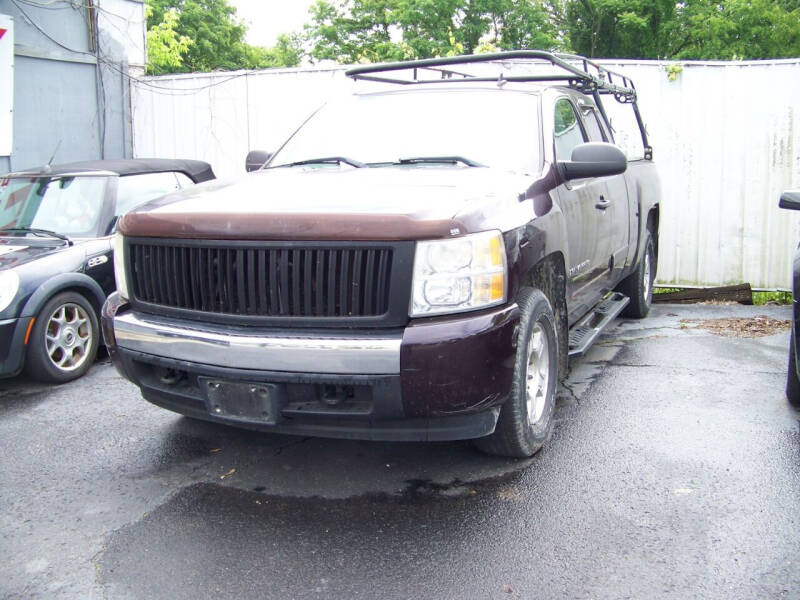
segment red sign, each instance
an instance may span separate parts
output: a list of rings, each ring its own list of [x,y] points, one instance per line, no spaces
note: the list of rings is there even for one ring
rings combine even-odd
[[[8,29],[0,28],[0,39],[2,39],[7,30]]]

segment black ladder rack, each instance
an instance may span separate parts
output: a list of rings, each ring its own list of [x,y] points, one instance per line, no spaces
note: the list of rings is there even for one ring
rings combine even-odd
[[[456,81],[497,82],[550,82],[563,81],[585,93],[592,93],[596,90],[602,94],[611,94],[624,97],[624,101],[636,101],[636,92],[634,84],[628,77],[608,69],[582,56],[534,50],[513,51],[416,60],[400,62],[365,65],[351,68],[345,74],[355,80],[365,80],[405,85],[438,83]],[[500,72],[497,77],[484,77],[447,69],[436,68],[456,65],[494,63],[520,59],[548,63],[559,70],[555,74],[508,76]],[[404,79],[389,77],[380,74],[411,70],[413,79]],[[440,73],[440,79],[419,79],[420,71]]]

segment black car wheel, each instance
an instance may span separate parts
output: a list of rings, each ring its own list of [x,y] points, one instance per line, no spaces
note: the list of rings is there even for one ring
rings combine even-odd
[[[558,351],[555,318],[549,301],[541,291],[525,287],[516,299],[522,313],[519,325],[517,347],[511,391],[501,410],[495,432],[489,436],[475,440],[476,446],[487,453],[511,457],[524,458],[534,455],[544,444],[551,435],[558,374]]]
[[[38,380],[56,383],[63,383],[80,377],[89,369],[95,358],[99,343],[99,329],[97,317],[93,308],[86,298],[75,292],[64,292],[53,297],[43,307],[36,318],[27,351],[25,370],[30,377]]]
[[[645,318],[648,314],[652,303],[653,285],[655,277],[655,249],[652,236],[648,229],[646,234],[643,257],[633,272],[618,285],[617,290],[629,297],[630,301],[623,311],[621,316],[631,318]]]
[[[795,346],[794,334],[792,331],[790,342],[786,390],[786,396],[792,406],[796,408],[800,409],[800,380],[798,379]]]

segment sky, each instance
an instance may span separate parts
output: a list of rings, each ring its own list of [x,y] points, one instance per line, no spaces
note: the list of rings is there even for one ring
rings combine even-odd
[[[247,39],[248,43],[260,46],[270,46],[274,45],[279,34],[302,30],[303,25],[309,21],[308,10],[315,0],[229,0],[229,4],[236,8],[239,19],[244,20],[248,26]]]

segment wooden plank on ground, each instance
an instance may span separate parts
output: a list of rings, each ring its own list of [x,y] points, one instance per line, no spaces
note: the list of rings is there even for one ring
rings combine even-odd
[[[708,301],[729,302],[738,302],[742,304],[752,304],[752,290],[749,283],[728,286],[707,288],[687,289],[675,292],[653,294],[653,303],[696,303]]]

